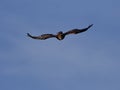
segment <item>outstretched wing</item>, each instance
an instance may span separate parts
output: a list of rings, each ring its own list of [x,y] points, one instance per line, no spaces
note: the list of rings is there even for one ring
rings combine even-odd
[[[33,36],[28,33],[27,34],[28,36],[34,39],[38,39],[43,40],[54,37],[57,37],[55,35],[51,34],[43,34],[39,36]]]
[[[79,29],[74,29],[69,31],[63,34],[66,34],[64,35],[72,34],[76,34],[81,33],[86,31],[91,27],[94,25],[93,24],[89,25],[87,28]]]

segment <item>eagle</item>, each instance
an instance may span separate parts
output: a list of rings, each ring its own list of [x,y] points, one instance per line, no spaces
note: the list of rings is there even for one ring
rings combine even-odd
[[[89,25],[88,27],[81,29],[73,29],[63,33],[64,32],[60,31],[56,34],[43,34],[39,36],[32,36],[31,34],[27,33],[27,36],[31,38],[41,40],[45,40],[51,38],[57,38],[59,40],[63,40],[64,39],[66,35],[73,34],[77,34],[87,31],[91,26],[92,28],[93,24]]]

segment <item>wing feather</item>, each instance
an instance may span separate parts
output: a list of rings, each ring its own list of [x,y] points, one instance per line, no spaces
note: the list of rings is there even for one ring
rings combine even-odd
[[[43,40],[54,37],[57,37],[55,35],[51,34],[43,34],[39,36],[33,36],[28,33],[27,34],[28,36],[34,39],[38,39]]]
[[[72,34],[76,34],[81,33],[86,31],[91,27],[94,25],[92,24],[90,25],[86,28],[80,29],[73,29],[69,31],[68,31],[65,33],[63,34],[67,35]]]

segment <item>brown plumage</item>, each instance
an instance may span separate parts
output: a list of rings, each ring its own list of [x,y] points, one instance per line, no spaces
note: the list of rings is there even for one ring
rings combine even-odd
[[[86,28],[80,29],[73,29],[64,33],[61,31],[56,34],[57,35],[51,34],[43,34],[39,36],[33,36],[28,33],[27,34],[28,36],[34,39],[46,40],[45,39],[56,37],[54,38],[57,38],[59,40],[63,40],[64,39],[66,35],[72,34],[76,34],[81,33],[86,31],[91,27],[94,25],[92,24],[90,25]]]

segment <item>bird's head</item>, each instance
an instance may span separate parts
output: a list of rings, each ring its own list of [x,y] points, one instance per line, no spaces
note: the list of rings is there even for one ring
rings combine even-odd
[[[57,33],[57,39],[59,40],[63,40],[65,36],[63,32],[61,31]]]
[[[61,31],[56,34],[60,35],[64,33],[63,32]]]

